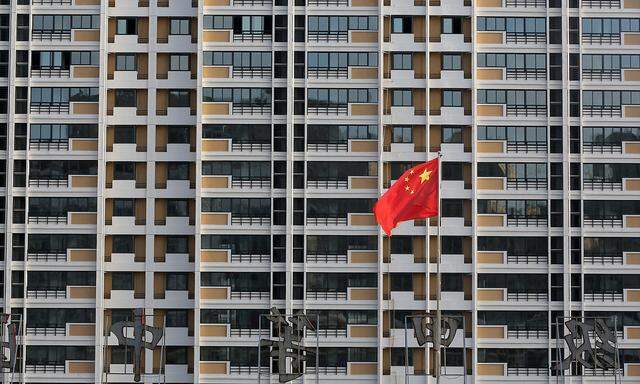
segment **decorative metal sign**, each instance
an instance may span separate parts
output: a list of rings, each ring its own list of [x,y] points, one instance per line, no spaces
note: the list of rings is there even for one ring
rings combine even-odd
[[[10,322],[11,314],[3,314],[0,315],[0,327],[2,327],[2,331],[0,331],[1,348],[0,349],[0,360],[2,371],[6,369],[10,372],[14,372],[17,352],[17,324]],[[5,340],[5,334],[7,334],[6,341]]]
[[[304,375],[304,363],[312,355],[316,356],[316,347],[308,347],[301,345],[301,343],[307,328],[314,329],[313,325],[309,320],[306,315],[300,314],[291,316],[287,319],[277,308],[272,307],[270,314],[265,317],[273,326],[277,333],[277,340],[265,339],[260,340],[260,347],[269,347],[270,356],[278,361],[278,374],[280,383],[286,383]],[[290,361],[290,373],[287,373],[287,361]]]
[[[441,316],[441,325],[440,330],[434,328],[437,321],[437,316],[433,314],[424,314],[411,317],[413,325],[414,332],[418,345],[422,346],[428,342],[433,344],[435,348],[437,346],[435,342],[438,338],[437,333],[440,337],[440,346],[448,347],[452,343],[459,326],[459,320],[453,317],[447,316]]]
[[[116,336],[119,345],[124,346],[132,346],[134,349],[133,361],[134,377],[134,382],[140,382],[141,376],[141,353],[143,348],[148,349],[153,351],[157,346],[163,335],[163,329],[161,328],[146,325],[144,321],[145,317],[142,312],[142,309],[134,309],[134,321],[121,321],[114,324],[110,327],[110,331]],[[133,327],[133,337],[125,337],[125,329],[128,327]],[[146,341],[146,332],[150,332],[152,336],[152,341]]]
[[[569,368],[574,362],[583,367],[589,369],[618,370],[619,366],[619,361],[617,355],[617,340],[616,331],[610,329],[602,318],[597,318],[593,319],[593,324],[588,323],[572,318],[564,323],[569,332],[563,336],[569,350],[569,355],[561,361],[555,364],[554,369],[557,371],[563,371]],[[593,334],[594,344],[591,340]]]

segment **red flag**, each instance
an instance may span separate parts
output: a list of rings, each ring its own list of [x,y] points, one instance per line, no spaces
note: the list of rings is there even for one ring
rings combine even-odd
[[[439,192],[438,183],[439,159],[437,158],[416,166],[405,172],[401,176],[376,203],[373,209],[377,221],[387,235],[391,236],[391,230],[396,227],[398,223],[409,220],[433,217],[438,215],[438,204]]]

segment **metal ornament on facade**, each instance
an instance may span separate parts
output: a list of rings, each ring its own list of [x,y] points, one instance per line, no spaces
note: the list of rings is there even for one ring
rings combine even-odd
[[[434,347],[441,346],[447,347],[452,343],[459,326],[459,320],[449,316],[442,316],[440,329],[436,326],[437,318],[435,314],[425,314],[412,317],[412,321],[414,332],[418,345],[423,346],[428,342],[433,343]],[[439,338],[439,343],[437,342]]]
[[[614,374],[619,368],[619,360],[617,354],[617,338],[616,331],[612,331],[603,318],[594,318],[592,324],[572,318],[563,323],[569,332],[563,336],[570,354],[559,362],[554,365],[553,370],[557,372],[562,372],[570,368],[573,362],[587,369],[601,369],[604,371],[614,370]]]
[[[11,318],[11,314],[5,314],[0,315],[0,325],[1,329],[0,334],[1,344],[0,353],[0,357],[2,372],[6,370],[11,373],[15,372],[15,368],[18,342],[17,341],[17,326],[14,322],[10,322]]]

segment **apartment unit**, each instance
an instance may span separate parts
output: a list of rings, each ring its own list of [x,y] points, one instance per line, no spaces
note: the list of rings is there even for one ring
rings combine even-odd
[[[617,333],[622,382],[640,382],[640,6],[639,0],[355,0],[20,0],[0,2],[0,165],[3,273],[0,277],[3,311],[22,319],[17,373],[3,375],[6,383],[133,383],[133,348],[119,345],[109,326],[132,317],[134,308],[143,308],[146,322],[165,329],[160,347],[142,352],[143,382],[190,383],[254,383],[278,372],[258,341],[269,336],[270,326],[261,318],[273,306],[288,314],[304,311],[319,329],[307,332],[308,343],[319,343],[319,359],[307,361],[305,376],[295,382],[350,383],[434,383],[434,350],[417,344],[412,330],[405,331],[405,317],[435,310],[439,285],[443,313],[463,322],[443,360],[441,383],[544,383],[560,379],[549,368],[559,360],[557,346],[567,331],[553,326],[559,317],[603,317]],[[409,167],[435,157],[442,152],[441,248],[436,219],[401,223],[390,239],[380,232],[371,213],[376,199]],[[573,365],[564,373],[590,383],[615,382],[612,373]],[[435,263],[440,256],[442,275],[438,282]]]

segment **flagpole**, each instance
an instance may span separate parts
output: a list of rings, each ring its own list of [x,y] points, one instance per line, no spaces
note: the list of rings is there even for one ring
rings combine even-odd
[[[438,205],[437,228],[437,249],[436,272],[437,285],[436,306],[436,324],[434,328],[434,346],[436,354],[435,365],[434,369],[437,384],[439,383],[441,371],[441,329],[442,317],[440,305],[441,297],[441,272],[440,268],[441,258],[441,219],[442,215],[441,208],[441,196],[442,166],[441,162],[442,158],[442,154],[439,150],[438,155]]]

